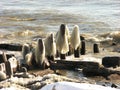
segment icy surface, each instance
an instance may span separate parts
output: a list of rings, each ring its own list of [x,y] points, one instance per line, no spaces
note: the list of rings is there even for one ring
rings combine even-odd
[[[56,82],[58,83],[49,84],[45,86],[41,89],[39,90],[120,90],[118,89],[113,88],[109,87],[106,87],[98,85],[91,84],[81,83],[67,82]]]

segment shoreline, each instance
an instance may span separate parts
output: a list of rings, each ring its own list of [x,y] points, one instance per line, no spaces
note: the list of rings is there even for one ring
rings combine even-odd
[[[90,83],[92,79],[92,82],[94,82],[94,84],[106,86],[107,88],[107,86],[111,87],[114,83],[117,87],[118,88],[120,89],[120,83],[119,82],[120,78],[119,80],[120,76],[115,74],[116,75],[112,75],[108,76],[110,77],[110,80],[106,80],[106,79],[100,76],[96,77],[91,77],[89,78],[88,76],[86,80],[86,77],[82,77],[76,76],[80,79],[79,80],[83,79],[81,80],[85,80],[85,83]],[[41,70],[43,71],[38,70],[28,71],[29,74],[35,76],[33,75],[37,75],[38,78],[40,76],[38,75],[43,76],[41,78],[45,76],[43,75],[46,75],[50,73],[55,74],[54,71],[52,71],[48,69],[49,70]],[[18,87],[16,83],[12,83],[10,85],[9,82],[7,86],[7,83],[6,86],[3,87],[6,88],[8,87],[9,88],[12,88],[10,87],[11,85],[12,84],[14,84],[13,87],[19,89],[19,88],[22,89],[24,88],[25,90],[30,89],[32,88],[28,87],[30,88],[27,88],[22,85],[22,88],[20,84],[20,87],[18,83]],[[62,78],[62,76],[65,77],[66,76],[66,78],[70,78],[70,80],[72,76],[63,75],[62,74],[61,72],[56,72],[62,75],[60,75]],[[0,87],[2,87],[1,83],[2,84],[4,82],[8,82],[6,79],[5,81],[1,81],[0,83]],[[17,52],[14,51],[6,51],[9,53],[11,53],[12,52],[13,54]],[[19,57],[21,54],[21,52],[18,52],[18,54],[15,54]],[[35,84],[33,84],[29,85],[35,88],[38,88],[36,87],[38,86],[34,87]],[[89,55],[86,55],[81,57],[86,57],[87,56],[88,58]],[[120,68],[116,68],[115,70],[120,70]],[[79,72],[81,71],[77,71],[77,72],[79,76]],[[22,81],[23,80],[25,79],[21,77]],[[78,80],[78,79],[73,78],[73,79]],[[66,73],[68,70],[65,70]],[[20,74],[20,73],[21,72],[17,73]],[[117,78],[117,79],[114,78],[118,77]],[[18,81],[20,79],[19,77]],[[39,84],[38,87],[40,87]],[[16,78],[18,77],[13,77]],[[9,78],[8,80],[10,80]],[[74,71],[73,72],[74,74]],[[29,81],[29,78],[28,79]]]
[[[32,76],[32,75],[36,77],[37,79],[38,80],[37,76],[38,77],[40,77],[40,79],[49,73],[56,74],[60,74],[61,78],[63,77],[61,76],[71,79],[72,76],[72,79],[78,80],[78,78],[81,82],[81,80],[85,80],[85,83],[88,83],[93,82],[94,84],[112,87],[112,85],[118,86],[116,87],[119,89],[120,89],[120,85],[119,80],[120,76],[116,74],[111,75],[109,76],[110,80],[106,80],[106,79],[100,76],[96,77],[84,77],[82,74],[82,78],[80,75],[82,72],[78,70],[77,73],[79,74],[77,74],[78,76],[73,77],[74,73],[74,71],[71,72],[73,73],[66,73],[69,72],[69,70],[64,70],[66,71],[62,70],[67,74],[63,75],[61,71],[59,73],[58,71],[55,73],[54,70],[50,70],[46,71],[48,70],[43,71],[38,70],[32,71],[33,70],[27,72]],[[113,44],[108,42],[110,41],[108,40],[106,43],[109,43],[107,46],[106,48],[106,44],[104,44],[104,42],[99,43],[102,44],[99,48],[100,49],[100,53],[94,54],[92,50],[92,46],[95,41],[94,42],[94,38],[89,38],[92,36],[87,36],[84,38],[87,38],[86,43],[87,41],[87,50],[86,55],[80,55],[79,61],[80,60],[95,60],[100,63],[99,61],[104,57],[107,56],[120,56],[120,54],[118,50],[114,51],[114,48],[119,48],[119,43],[115,44],[117,45],[111,45]],[[31,89],[31,87],[38,88],[40,89],[40,85],[35,85],[39,82],[34,82],[36,83],[29,85],[31,86],[26,86],[28,85],[27,83],[25,87],[24,85],[20,85],[20,87],[18,83],[18,85],[18,87],[16,83],[12,83],[16,86],[15,87],[19,89],[19,88],[23,89],[23,88],[27,90],[27,89]],[[1,50],[1,54],[3,50],[6,53],[10,53],[14,54],[17,59],[17,60],[21,60],[22,58],[22,56],[21,51],[16,51],[12,50],[14,51],[4,50],[5,49]],[[45,34],[44,33],[42,37],[42,32],[39,36],[35,36],[34,35],[33,40],[32,44],[33,43],[36,45],[37,44],[33,42],[37,42],[36,41],[36,39],[40,37],[44,38],[48,35]],[[2,85],[1,84],[4,82],[8,82],[8,84],[9,85],[5,85],[6,89],[7,87],[9,88],[11,84],[8,81],[10,80],[10,78],[8,79],[0,82],[0,87],[2,88]],[[20,78],[15,77],[11,78],[11,80],[14,79],[21,80],[21,78],[24,82],[24,78],[22,77]],[[73,59],[77,59],[79,58],[75,58],[72,56],[68,56],[67,59],[71,58]],[[110,68],[112,70],[116,70],[120,71],[120,68],[114,68],[116,69]],[[53,83],[53,81],[49,82],[49,79],[48,81],[49,83]],[[29,80],[31,78],[25,78]],[[23,43],[20,43],[19,41],[19,43],[23,45]],[[17,73],[20,74],[21,74],[21,72]],[[117,78],[117,79],[114,78],[118,77]],[[106,37],[108,36],[103,36]],[[9,44],[8,41],[7,43]],[[22,35],[24,35],[23,33]],[[31,80],[30,82],[32,82]],[[42,76],[39,76],[40,75]],[[54,78],[53,79],[54,81]]]

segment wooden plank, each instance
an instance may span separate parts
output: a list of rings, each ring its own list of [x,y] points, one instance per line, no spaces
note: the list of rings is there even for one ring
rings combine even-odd
[[[13,51],[22,51],[22,45],[20,44],[16,44],[12,43],[12,44],[3,43],[1,44],[0,45],[0,49],[3,49]]]
[[[91,67],[97,67],[98,68],[99,67],[99,63],[95,62],[87,61],[79,61],[65,60],[57,60],[53,61],[50,61],[50,68],[53,69],[61,69],[74,70],[77,68]]]

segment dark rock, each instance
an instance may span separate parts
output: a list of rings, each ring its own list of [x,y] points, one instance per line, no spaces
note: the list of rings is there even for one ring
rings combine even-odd
[[[114,56],[108,57],[110,56],[102,58],[102,65],[104,65],[106,67],[113,67],[120,66],[120,57],[116,56]]]

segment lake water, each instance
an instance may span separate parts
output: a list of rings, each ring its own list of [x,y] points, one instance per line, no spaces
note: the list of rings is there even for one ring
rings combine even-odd
[[[21,31],[28,29],[33,31],[38,30],[43,30],[47,32],[51,32],[52,31],[56,32],[58,30],[61,23],[65,23],[70,27],[68,28],[72,29],[73,25],[78,24],[80,27],[80,32],[83,33],[89,33],[94,32],[94,33],[110,31],[120,30],[120,0],[0,0],[0,32],[3,33],[7,33],[7,34],[12,32]],[[29,18],[35,19],[35,20],[28,21]]]
[[[72,31],[75,24],[79,25],[81,35],[82,34],[83,34],[88,38],[89,36],[89,42],[92,42],[92,44],[86,44],[88,45],[88,49],[87,49],[91,54],[91,48],[93,44],[93,43],[100,42],[102,41],[102,45],[103,43],[105,48],[106,48],[105,44],[107,45],[111,45],[111,36],[112,36],[116,37],[112,39],[114,39],[118,42],[120,42],[120,32],[116,31],[120,31],[120,0],[0,0],[0,42],[2,43],[6,42],[19,43],[28,43],[36,40],[36,38],[45,36],[45,34],[52,32],[56,33],[59,29],[60,25],[63,23],[67,24],[70,30],[70,32]],[[112,35],[111,32],[117,32],[117,36]],[[116,50],[120,50],[119,46]]]

